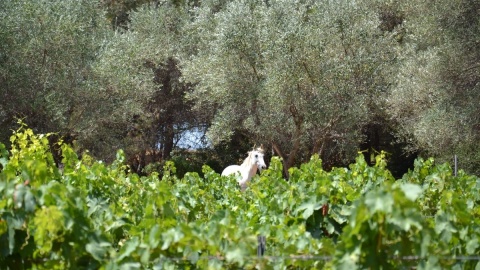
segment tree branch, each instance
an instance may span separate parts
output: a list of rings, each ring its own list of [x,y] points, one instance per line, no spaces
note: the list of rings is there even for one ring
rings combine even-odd
[[[280,156],[281,159],[284,160],[285,160],[284,155],[278,146],[275,142],[272,142],[272,146],[277,155]]]
[[[302,64],[306,72],[306,73],[310,80],[313,86],[315,86],[316,83],[314,78],[310,72],[305,62],[306,61],[302,61]]]

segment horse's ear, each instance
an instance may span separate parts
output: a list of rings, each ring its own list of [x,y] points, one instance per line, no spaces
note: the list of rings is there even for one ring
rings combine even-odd
[[[256,148],[256,144],[254,144],[253,149],[254,151]]]
[[[259,151],[263,153],[264,153],[264,148],[262,143],[258,149],[258,151]]]

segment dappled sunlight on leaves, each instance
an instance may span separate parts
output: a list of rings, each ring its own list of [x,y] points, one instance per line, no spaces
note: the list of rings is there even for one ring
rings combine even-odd
[[[349,168],[335,168],[328,172],[322,169],[322,161],[316,156],[298,168],[289,168],[290,180],[284,179],[281,159],[273,156],[269,168],[253,178],[245,192],[241,191],[234,177],[223,177],[207,166],[203,167],[204,178],[195,173],[187,173],[182,179],[175,176],[175,163],[166,162],[162,180],[155,174],[144,177],[132,174],[124,164],[123,151],[117,151],[117,160],[111,164],[99,163],[86,154],[80,159],[68,145],[61,145],[63,170],[59,170],[51,160],[47,144],[41,143],[45,136],[18,129],[14,136],[13,153],[4,151],[0,155],[3,160],[0,181],[1,200],[0,237],[7,240],[0,247],[4,252],[0,260],[6,260],[15,254],[40,267],[63,268],[90,266],[110,268],[191,267],[210,267],[214,269],[237,267],[354,268],[439,267],[473,267],[478,262],[474,260],[454,260],[455,256],[472,256],[479,253],[480,224],[479,220],[480,181],[478,177],[462,173],[455,177],[447,164],[434,164],[433,159],[417,160],[414,168],[401,179],[394,180],[379,155],[375,166],[369,166],[361,153]],[[263,258],[256,257],[257,235],[266,236],[266,254]]]

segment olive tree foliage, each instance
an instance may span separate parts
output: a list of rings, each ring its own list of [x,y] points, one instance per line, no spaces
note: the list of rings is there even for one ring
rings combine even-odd
[[[154,0],[101,0],[100,3],[102,7],[106,10],[106,18],[109,20],[112,27],[114,29],[120,28],[127,29],[130,22],[129,16],[131,11],[138,8],[142,5],[154,2],[158,3],[164,1]]]
[[[91,1],[19,1],[5,0],[0,2],[0,123],[1,141],[8,142],[8,135],[17,118],[25,118],[24,121],[40,132],[58,131],[63,134],[82,132],[77,125],[95,122],[95,118],[85,118],[85,112],[95,111],[98,107],[96,101],[92,96],[98,94],[97,89],[91,86],[91,66],[109,34],[108,26],[105,22],[103,15]]]
[[[141,105],[137,108],[125,108],[132,115],[121,115],[117,117],[133,117],[133,121],[124,121],[130,124],[123,129],[127,132],[126,143],[122,148],[126,150],[128,155],[139,153],[139,167],[146,165],[144,161],[146,152],[154,155],[153,159],[168,158],[180,136],[185,130],[201,126],[196,117],[190,110],[191,105],[184,100],[184,93],[190,89],[189,85],[180,81],[181,73],[178,67],[178,55],[182,52],[181,36],[183,25],[189,21],[187,6],[171,1],[140,6],[129,14],[129,23],[125,30],[118,28],[114,37],[105,46],[93,68],[99,82],[99,87],[112,92],[115,96],[130,95],[128,102]],[[118,104],[123,107],[129,104]]]
[[[271,146],[276,154],[282,157],[286,169],[318,152],[326,162],[337,162],[354,157],[363,138],[361,131],[373,112],[372,108],[379,106],[372,98],[385,90],[384,73],[387,69],[383,67],[392,61],[392,51],[388,49],[394,38],[383,35],[379,27],[380,21],[375,5],[367,5],[361,1],[266,1],[243,0],[230,2],[217,12],[207,5],[195,9],[195,19],[186,29],[186,35],[192,35],[191,40],[196,40],[196,51],[182,62],[182,70],[187,81],[195,84],[195,88],[189,97],[196,102],[196,109],[212,112],[214,116],[208,135],[215,144],[229,139],[238,130],[245,132],[255,141]]]
[[[402,44],[398,48],[398,72],[392,81],[392,87],[385,97],[388,105],[388,115],[398,123],[397,136],[409,142],[408,150],[420,152],[425,155],[434,156],[441,161],[451,161],[454,155],[458,155],[461,162],[461,167],[475,173],[480,173],[480,98],[480,43],[478,38],[480,34],[480,1],[455,0],[451,1],[437,1],[434,5],[420,1],[404,1],[396,3],[396,10],[406,18],[402,26],[404,35]]]
[[[170,49],[178,44],[175,40],[177,24],[183,19],[169,2],[159,5],[142,7],[130,17],[128,31],[122,28],[112,29],[110,19],[98,4],[91,1],[13,1],[7,0],[0,3],[0,119],[2,142],[6,142],[17,118],[23,118],[28,125],[40,132],[59,132],[59,136],[67,136],[76,140],[79,150],[89,149],[98,159],[109,160],[114,157],[115,149],[125,149],[129,153],[148,148],[146,144],[155,145],[156,127],[151,125],[158,115],[172,114],[172,106],[165,112],[166,106],[153,106],[162,94],[157,91],[167,78],[180,77],[172,68],[164,73],[165,67],[173,66],[166,60],[175,53]],[[156,103],[162,104],[176,103],[168,96]],[[181,87],[167,81],[171,89]]]

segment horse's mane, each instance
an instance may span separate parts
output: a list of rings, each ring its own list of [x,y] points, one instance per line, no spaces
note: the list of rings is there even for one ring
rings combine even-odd
[[[245,159],[241,165],[242,167],[247,166],[249,166],[250,162],[251,158],[252,159],[251,155],[252,151],[249,151],[248,154],[247,158]]]

